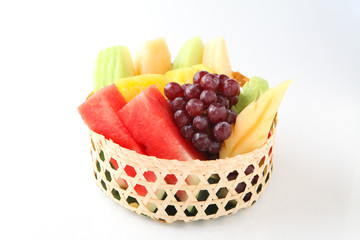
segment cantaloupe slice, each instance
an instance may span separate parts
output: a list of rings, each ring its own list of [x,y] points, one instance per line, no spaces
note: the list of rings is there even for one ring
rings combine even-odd
[[[207,42],[205,46],[203,58],[203,64],[209,67],[219,74],[224,74],[230,77],[231,78],[233,78],[230,62],[227,49],[226,44],[224,37],[221,37],[214,39]]]
[[[255,101],[250,104],[243,110],[240,113],[237,117],[235,125],[232,130],[231,136],[223,142],[220,152],[220,158],[233,157],[239,154],[244,154],[252,151],[257,148],[261,147],[265,143],[274,118],[283,97],[289,85],[291,84],[292,80],[284,82],[262,94],[257,101]]]
[[[135,65],[136,75],[145,74],[164,74],[171,69],[171,56],[166,42],[164,38],[152,39],[154,40],[147,41],[142,45],[136,54],[135,59]]]
[[[163,75],[159,74],[142,74],[144,75],[140,75],[132,77],[126,78],[118,79],[115,83],[118,88],[127,102],[128,102],[132,99],[142,91],[154,84],[156,85],[162,94],[163,94],[165,86],[168,82],[167,78]]]
[[[165,76],[168,80],[170,82],[176,82],[180,84],[180,85],[188,83],[191,84],[193,83],[193,78],[195,74],[199,71],[203,71],[201,70],[207,71],[211,73],[214,73],[214,71],[206,66],[202,64],[198,64],[200,65],[195,65],[191,67],[187,68],[178,69],[169,71],[165,74]]]
[[[178,69],[192,67],[190,66],[201,64],[202,62],[203,53],[204,49],[204,45],[202,40],[200,36],[198,36],[187,40],[187,41],[183,46],[178,54],[175,59],[173,65],[173,69]]]

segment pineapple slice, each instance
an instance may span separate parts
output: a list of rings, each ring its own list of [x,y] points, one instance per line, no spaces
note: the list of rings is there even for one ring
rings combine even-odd
[[[204,50],[203,61],[202,63],[207,66],[214,70],[216,73],[220,74],[224,74],[231,78],[233,78],[233,74],[231,68],[230,62],[224,37],[221,37],[208,41],[207,43]]]
[[[176,82],[180,84],[180,85],[188,83],[191,84],[193,83],[193,78],[195,74],[199,71],[203,71],[201,70],[207,71],[211,73],[214,73],[214,71],[206,66],[201,64],[197,65],[195,65],[189,68],[185,68],[168,71],[165,75],[165,76],[169,81],[170,82]]]
[[[158,87],[161,93],[165,92],[164,91],[164,88],[168,81],[164,75],[158,74],[142,74],[144,75],[140,75],[132,77],[119,79],[115,82],[116,85],[119,89],[126,101],[128,102],[138,94],[142,91],[154,84]]]
[[[164,38],[158,38],[145,42],[137,53],[135,57],[135,63],[136,75],[145,74],[164,74],[171,69],[171,56],[168,47]]]
[[[265,143],[274,118],[277,112],[278,108],[285,93],[292,80],[284,82],[273,88],[265,92],[255,101],[250,104],[243,110],[240,113],[237,117],[235,125],[232,130],[231,136],[223,142],[220,152],[220,158],[233,157],[239,154],[244,154],[252,151],[257,148],[261,147]]]

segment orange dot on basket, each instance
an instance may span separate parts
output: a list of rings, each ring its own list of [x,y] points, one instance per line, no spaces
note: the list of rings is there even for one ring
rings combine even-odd
[[[138,195],[142,196],[146,196],[147,192],[148,193],[147,189],[143,186],[138,184],[136,184],[134,188],[134,189],[137,193]]]
[[[127,165],[126,165],[124,169],[128,176],[133,177],[137,176],[136,175],[136,172],[134,168],[134,167]]]
[[[164,179],[167,184],[175,185],[176,184],[178,180],[174,174],[168,174]]]
[[[146,173],[145,171],[143,175],[148,182],[155,182],[157,178],[154,172],[152,171],[147,171]]]
[[[116,160],[112,158],[111,157],[110,162],[116,171],[118,168],[118,164]]]
[[[264,155],[259,163],[259,167],[263,167],[261,166],[263,165],[265,160],[265,156]]]
[[[118,178],[116,181],[121,189],[126,190],[128,188],[128,184],[127,184],[126,180],[122,179],[123,178]]]

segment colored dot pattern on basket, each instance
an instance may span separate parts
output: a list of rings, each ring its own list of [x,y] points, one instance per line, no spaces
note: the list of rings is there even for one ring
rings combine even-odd
[[[240,209],[249,207],[254,204],[267,186],[273,169],[273,148],[275,137],[275,129],[273,129],[271,136],[264,146],[248,154],[214,161],[201,161],[197,160],[184,162],[163,159],[142,155],[130,150],[123,148],[89,129],[91,140],[91,153],[96,183],[105,194],[118,203],[134,212],[162,222],[169,223],[180,220],[186,222],[216,218],[235,213]]]

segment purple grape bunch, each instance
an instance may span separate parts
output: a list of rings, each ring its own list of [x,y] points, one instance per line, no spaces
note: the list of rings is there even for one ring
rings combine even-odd
[[[199,71],[194,75],[193,84],[184,84],[182,86],[175,82],[171,82],[166,85],[164,89],[164,93],[168,99],[171,108],[174,113],[174,121],[179,128],[182,135],[186,140],[190,141],[197,150],[207,153],[210,159],[217,159],[220,150],[222,141],[230,137],[231,133],[231,124],[235,124],[237,114],[230,108],[237,104],[240,91],[240,84],[236,81],[223,74],[219,75],[210,73],[206,71]]]

